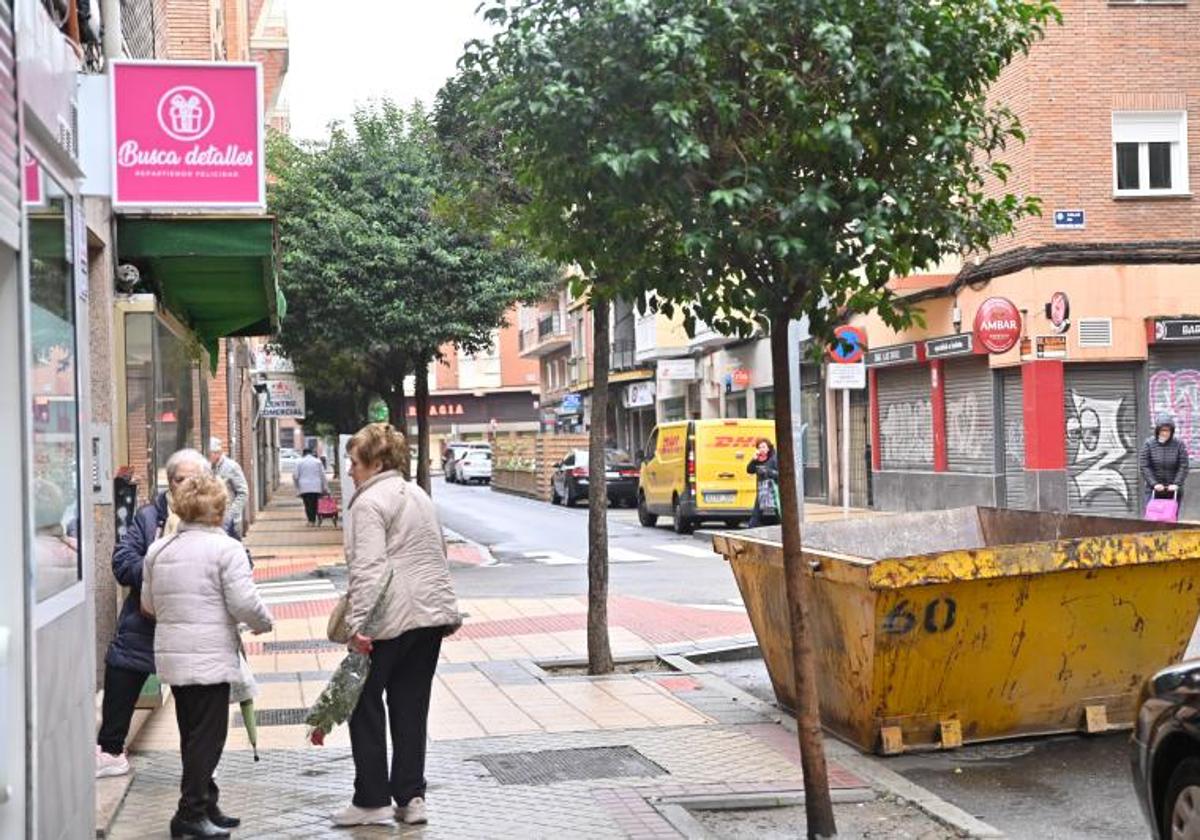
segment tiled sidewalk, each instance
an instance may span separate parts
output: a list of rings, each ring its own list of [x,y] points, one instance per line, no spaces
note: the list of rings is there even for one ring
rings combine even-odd
[[[392,827],[339,832],[328,827],[327,814],[348,801],[354,780],[346,727],[337,727],[321,749],[306,745],[303,717],[345,652],[324,639],[325,622],[343,577],[339,530],[305,528],[299,506],[285,498],[260,519],[247,541],[256,559],[255,577],[277,620],[272,633],[247,638],[248,656],[262,688],[258,699],[260,764],[251,762],[247,737],[234,706],[226,755],[220,771],[223,807],[245,819],[242,837],[421,836],[435,838],[626,837],[677,837],[687,832],[671,821],[659,803],[676,797],[799,791],[803,787],[793,737],[761,711],[746,707],[719,679],[667,654],[753,638],[744,613],[614,596],[610,604],[611,640],[617,657],[664,655],[683,672],[660,660],[647,671],[592,679],[555,664],[584,657],[586,604],[580,597],[464,599],[465,627],[444,643],[431,706],[429,762],[431,825],[423,829]],[[171,700],[144,726],[133,749],[138,774],[109,836],[116,838],[162,836],[178,795],[178,739]],[[565,763],[567,778],[506,784],[480,760],[492,755],[532,753],[535,768]],[[629,774],[589,770],[584,757],[614,750],[647,769]],[[835,787],[860,788],[862,783],[834,763],[831,770]]]

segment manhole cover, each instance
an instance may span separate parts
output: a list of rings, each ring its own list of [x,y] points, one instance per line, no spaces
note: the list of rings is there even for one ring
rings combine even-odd
[[[968,747],[960,751],[945,754],[955,760],[962,761],[988,761],[1009,760],[1022,757],[1031,754],[1036,747],[1031,744],[991,744]]]
[[[605,779],[627,777],[652,777],[668,775],[667,771],[630,746],[619,746],[477,755],[467,760],[481,763],[503,785],[544,785],[568,781]]]
[[[302,725],[308,716],[310,710],[306,708],[274,708],[258,710],[256,715],[258,726],[262,727],[267,726]],[[244,726],[242,715],[239,711],[234,718],[234,726]]]

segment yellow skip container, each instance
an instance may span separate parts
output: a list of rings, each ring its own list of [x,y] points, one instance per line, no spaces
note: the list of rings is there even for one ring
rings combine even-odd
[[[824,726],[863,749],[890,754],[917,747],[955,747],[965,742],[1071,731],[1096,732],[1132,724],[1137,693],[1145,677],[1182,657],[1200,613],[1200,531],[1185,525],[979,507],[813,523],[804,528],[804,562],[812,581],[811,626],[815,635],[822,718]],[[791,646],[779,527],[714,536],[715,549],[730,561],[780,703],[793,707]]]

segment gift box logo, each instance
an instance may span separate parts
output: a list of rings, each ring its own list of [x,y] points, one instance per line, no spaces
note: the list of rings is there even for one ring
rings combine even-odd
[[[159,100],[157,117],[160,126],[167,135],[179,141],[188,142],[199,140],[211,130],[215,119],[215,109],[209,96],[201,89],[191,86],[177,86],[167,91]]]

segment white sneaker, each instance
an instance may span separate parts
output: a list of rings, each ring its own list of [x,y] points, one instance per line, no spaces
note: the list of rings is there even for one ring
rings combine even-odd
[[[407,825],[416,825],[428,823],[428,818],[427,809],[425,801],[422,797],[415,797],[409,801],[408,805],[396,808],[396,818]]]
[[[365,825],[389,824],[394,820],[390,809],[386,807],[374,808],[361,808],[352,804],[342,810],[331,814],[330,817],[334,825],[343,827]]]
[[[131,769],[127,756],[123,754],[115,756],[105,752],[97,746],[95,776],[97,778],[115,777],[128,774]]]

